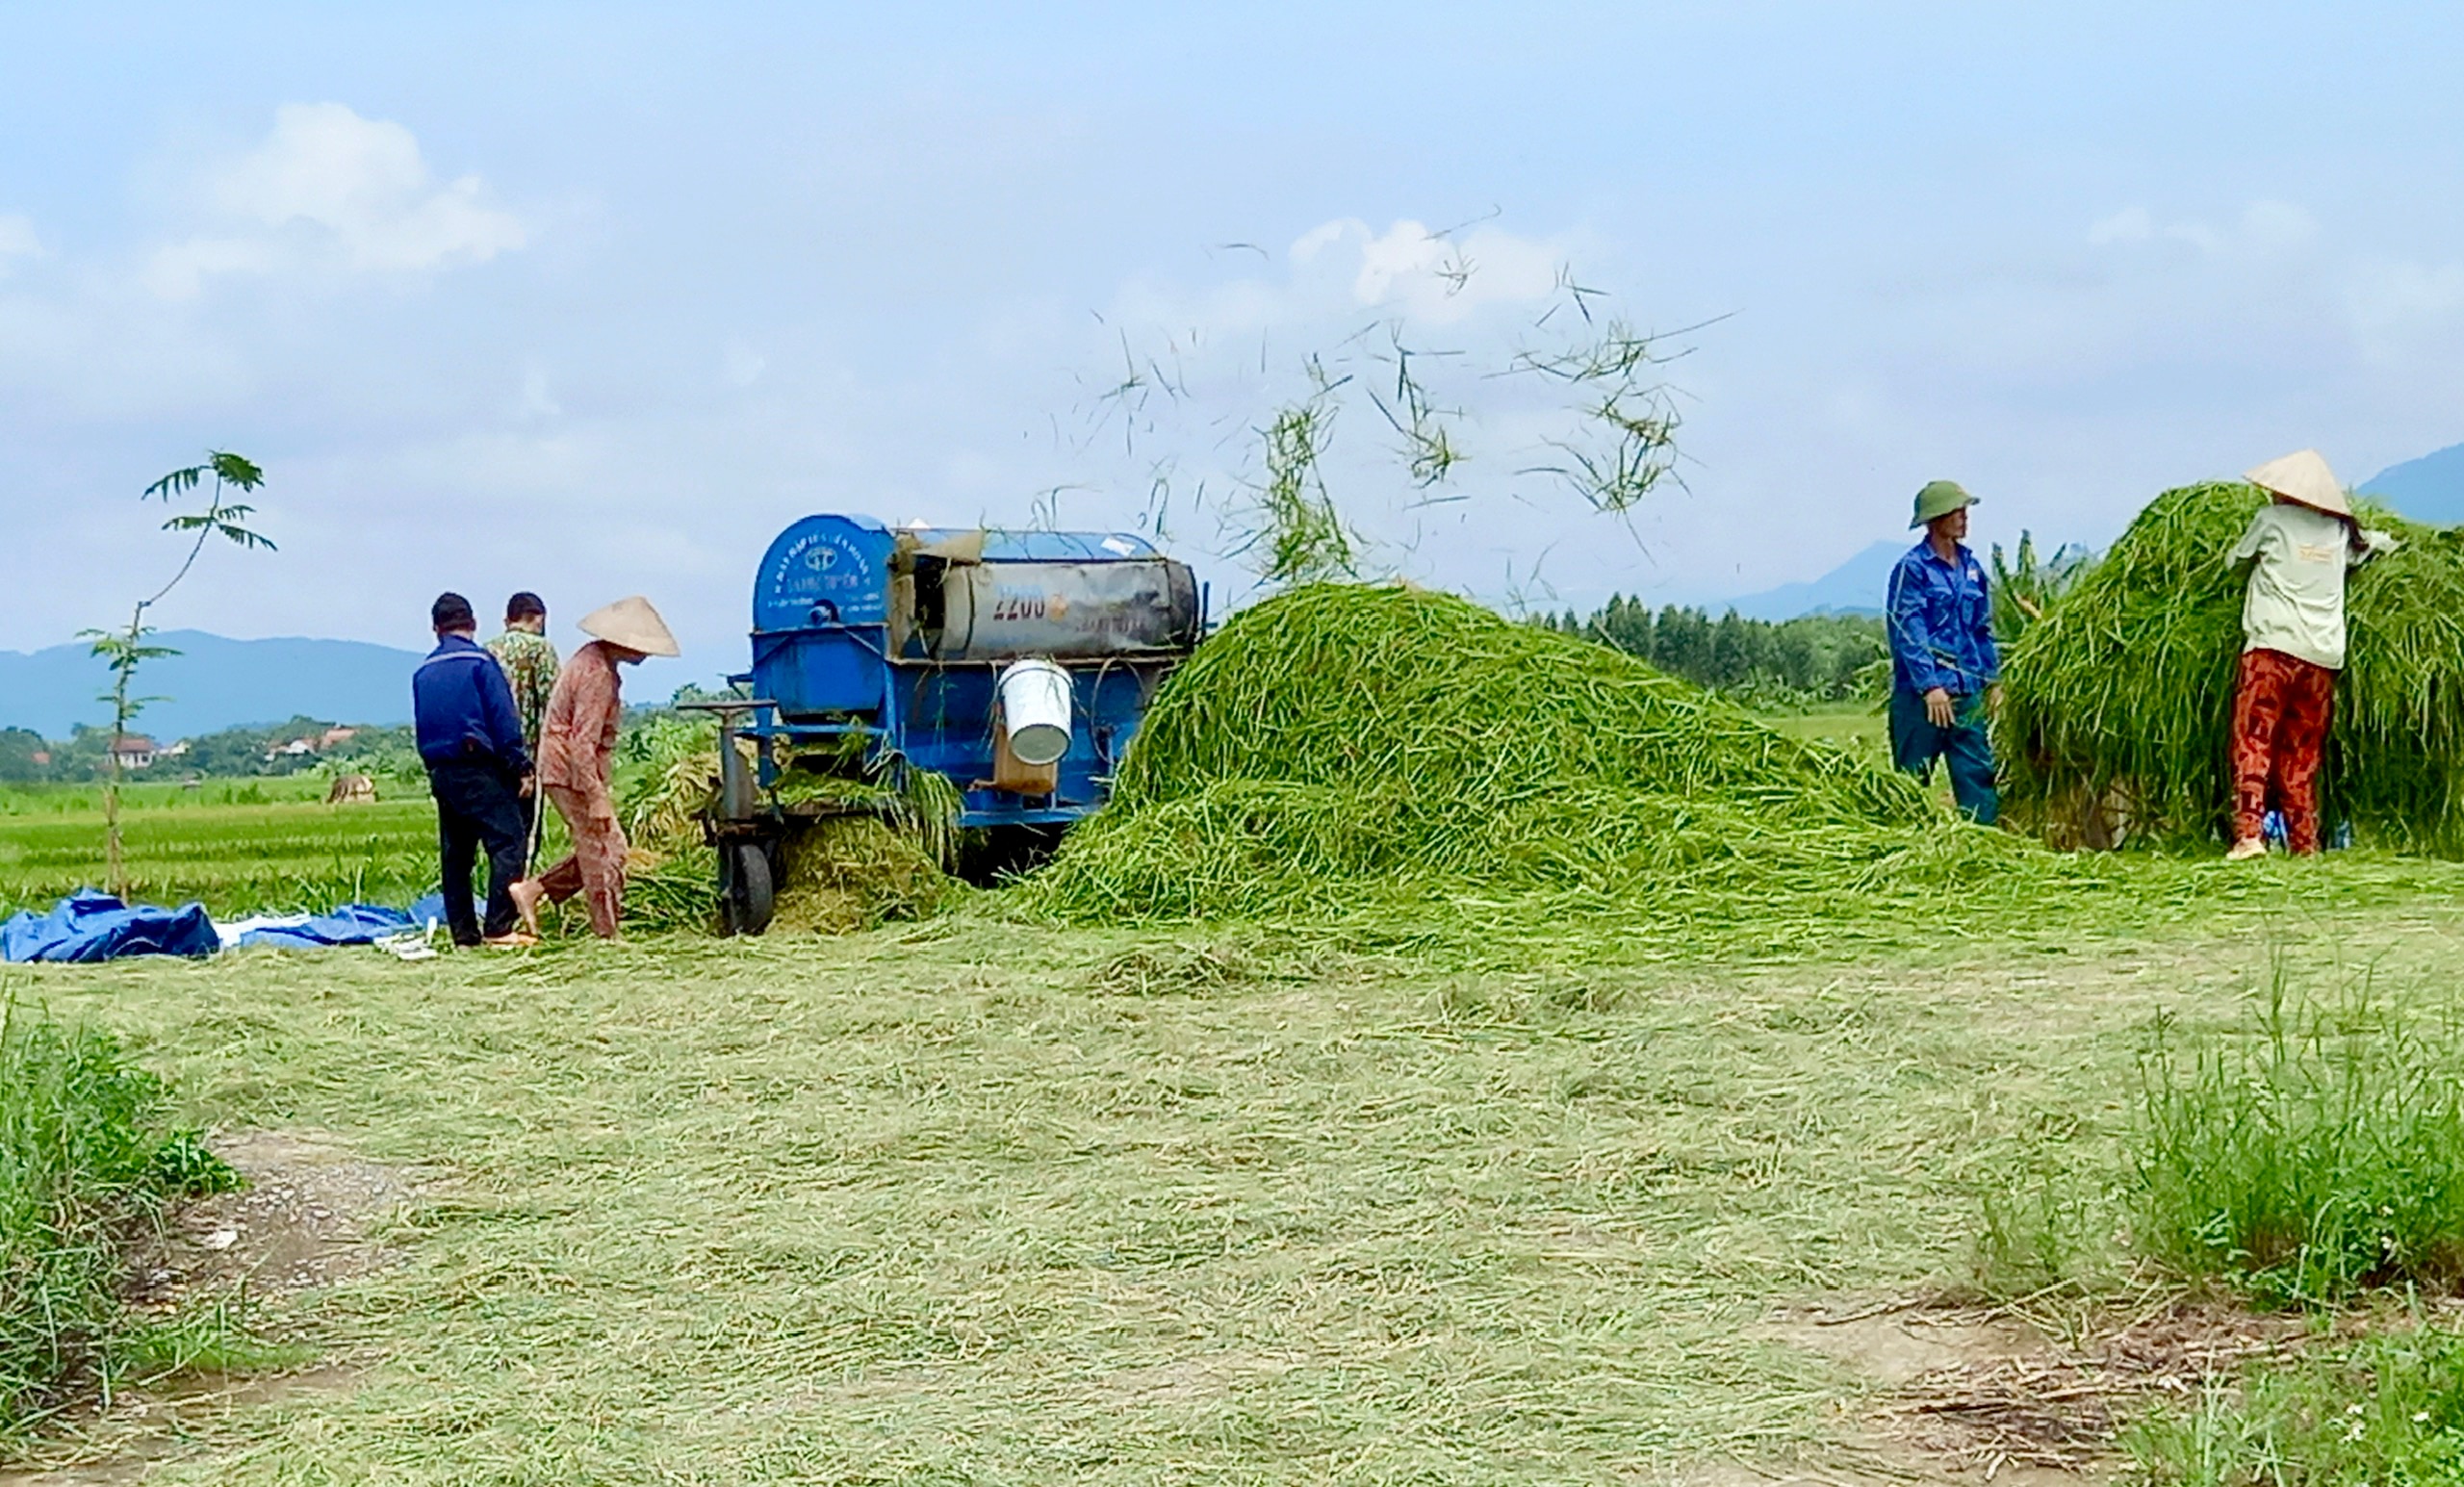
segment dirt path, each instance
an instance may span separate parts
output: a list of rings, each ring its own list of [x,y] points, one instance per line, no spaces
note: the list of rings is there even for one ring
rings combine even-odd
[[[167,1319],[184,1309],[245,1299],[259,1327],[279,1330],[292,1303],[305,1292],[368,1275],[401,1260],[401,1253],[377,1238],[384,1224],[445,1185],[440,1174],[367,1161],[328,1132],[255,1131],[215,1135],[208,1145],[247,1180],[244,1190],[189,1202],[172,1216],[158,1241],[136,1257],[132,1290],[136,1304]],[[363,1371],[356,1364],[321,1359],[242,1377],[195,1375],[116,1391],[113,1397],[63,1418],[32,1459],[40,1465],[0,1470],[0,1487],[101,1487],[137,1480],[187,1440],[213,1437],[217,1424],[244,1412],[353,1386]]]

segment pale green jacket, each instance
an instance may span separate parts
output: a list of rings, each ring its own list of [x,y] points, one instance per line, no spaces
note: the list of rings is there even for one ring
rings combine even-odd
[[[2244,616],[2246,650],[2273,650],[2334,671],[2343,669],[2347,653],[2346,580],[2348,570],[2398,545],[2386,531],[2355,530],[2346,520],[2303,505],[2276,502],[2260,509],[2230,557],[2232,564],[2256,559],[2246,587]]]

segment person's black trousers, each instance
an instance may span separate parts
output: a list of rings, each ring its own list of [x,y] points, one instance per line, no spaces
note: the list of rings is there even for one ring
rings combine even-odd
[[[438,812],[444,907],[451,937],[458,946],[478,945],[483,933],[473,912],[472,875],[477,851],[484,846],[491,866],[483,934],[491,937],[510,933],[518,917],[508,889],[526,871],[528,820],[517,784],[492,760],[427,761],[427,770]]]

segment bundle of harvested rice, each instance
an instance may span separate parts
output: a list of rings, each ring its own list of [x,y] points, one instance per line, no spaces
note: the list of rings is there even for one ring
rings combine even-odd
[[[787,837],[782,847],[783,869],[772,931],[848,934],[888,921],[930,917],[946,908],[962,890],[914,831],[881,815],[868,813],[825,817]]]
[[[2224,831],[2230,808],[2229,724],[2243,638],[2240,620],[2247,570],[2226,560],[2266,494],[2247,484],[2217,482],[2168,491],[2148,505],[2092,572],[2023,634],[2005,660],[2006,703],[1997,728],[2008,812],[2057,840],[2098,838],[2120,818],[2140,839],[2203,843]],[[2354,572],[2348,586],[2348,651],[2321,784],[2323,815],[2389,847],[2454,856],[2464,852],[2464,535],[2410,524],[2362,501],[2363,525],[2395,529],[2404,546]]]
[[[894,768],[856,779],[831,771],[849,766],[842,751],[819,751],[811,760],[821,768],[799,768],[795,751],[785,751],[774,798],[783,808],[822,807],[828,809],[789,833],[783,842],[773,929],[844,933],[894,919],[927,916],[946,906],[960,891],[949,872],[958,853],[960,797],[948,781],[928,771]],[[718,922],[715,853],[703,842],[700,821],[717,801],[719,770],[715,725],[662,730],[645,739],[618,779],[618,810],[641,860],[632,878],[627,911],[647,929],[708,929]]]
[[[1723,701],[1607,647],[1508,621],[1460,599],[1409,587],[1322,584],[1293,589],[1238,615],[1166,684],[1121,768],[1109,808],[1075,831],[1029,890],[1065,918],[1122,919],[1334,912],[1358,904],[1364,885],[1629,894],[1647,885],[1747,892],[1778,874],[1846,885],[1893,862],[1910,866],[1934,850],[1909,829],[1935,819],[1917,785],[1823,743],[1787,737]]]

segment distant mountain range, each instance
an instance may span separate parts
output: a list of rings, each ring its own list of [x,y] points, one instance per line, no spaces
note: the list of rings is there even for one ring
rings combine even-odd
[[[2438,525],[2464,524],[2464,443],[2389,468],[2360,484],[2359,491],[2377,496],[2413,521]]]
[[[237,640],[183,629],[154,637],[182,654],[149,662],[140,671],[138,691],[164,699],[145,706],[131,730],[165,742],[243,725],[280,723],[298,715],[341,723],[390,725],[410,721],[409,677],[423,654],[354,641],[290,638]],[[109,690],[110,675],[82,642],[27,653],[0,652],[0,727],[27,728],[52,739],[64,739],[78,723],[108,726],[111,710],[97,696]]]
[[[1912,537],[1906,541],[1886,540],[1873,544],[1816,579],[1784,585],[1703,607],[1715,614],[1732,606],[1743,618],[1780,621],[1818,612],[1852,613],[1880,613],[1889,572],[1913,543]]]

